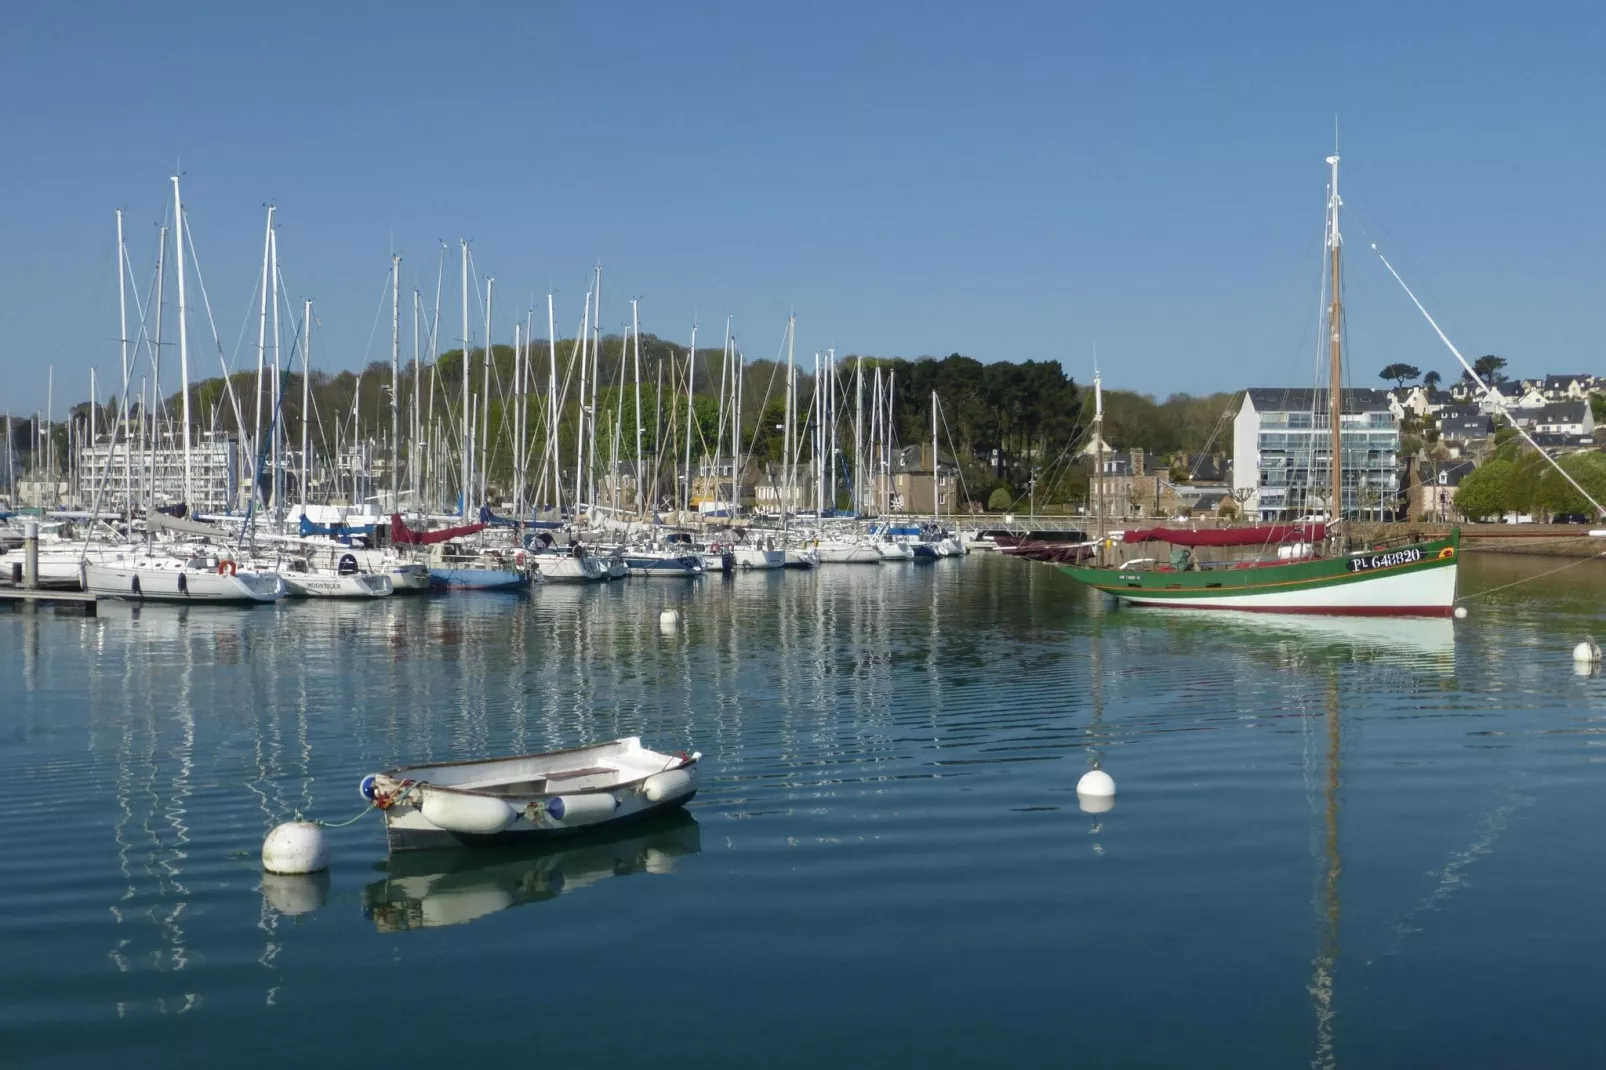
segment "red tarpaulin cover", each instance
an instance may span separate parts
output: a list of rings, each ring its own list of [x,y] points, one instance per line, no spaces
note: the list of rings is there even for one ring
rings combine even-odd
[[[476,523],[433,531],[415,532],[410,529],[399,514],[393,514],[391,518],[391,538],[394,543],[408,545],[431,545],[474,533],[484,529],[487,525],[483,523]]]
[[[1130,530],[1124,533],[1124,541],[1129,543],[1155,541],[1190,547],[1262,545],[1289,542],[1315,542],[1325,538],[1327,525],[1320,523],[1302,525],[1281,525],[1257,527],[1217,529],[1179,529],[1157,528]]]

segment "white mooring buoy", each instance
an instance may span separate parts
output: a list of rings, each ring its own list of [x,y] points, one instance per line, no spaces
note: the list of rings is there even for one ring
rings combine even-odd
[[[1091,814],[1101,814],[1112,810],[1115,803],[1116,788],[1112,777],[1102,770],[1094,769],[1084,774],[1077,783],[1076,790],[1080,808],[1083,812]]]
[[[1602,659],[1602,653],[1592,636],[1587,638],[1573,649],[1573,659],[1576,664],[1585,665],[1595,665],[1600,663]]]
[[[1466,619],[1468,615],[1468,610],[1463,606],[1456,606],[1453,611],[1453,615],[1455,619]]]
[[[315,823],[307,821],[296,821],[277,825],[265,839],[262,850],[263,867],[270,873],[285,875],[300,875],[320,872],[328,867],[328,849],[323,829]]]
[[[667,608],[662,611],[659,616],[659,626],[661,631],[667,633],[673,633],[679,626],[682,619],[677,609]]]
[[[1102,770],[1096,769],[1088,772],[1081,777],[1076,787],[1076,794],[1097,797],[1113,797],[1116,793],[1116,787],[1112,777]]]

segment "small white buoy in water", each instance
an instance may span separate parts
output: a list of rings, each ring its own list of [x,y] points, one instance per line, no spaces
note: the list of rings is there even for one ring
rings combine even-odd
[[[660,612],[659,621],[660,630],[666,633],[674,632],[679,626],[681,619],[679,612],[671,607]]]
[[[1077,794],[1098,797],[1113,797],[1116,793],[1116,787],[1113,779],[1104,771],[1095,768],[1082,776],[1076,787]]]
[[[1463,606],[1458,606],[1454,608],[1453,615],[1455,619],[1466,619],[1468,615],[1468,610]]]
[[[320,872],[328,867],[328,849],[322,828],[313,822],[295,821],[279,825],[270,832],[263,844],[262,853],[263,866],[270,874],[299,875]]]
[[[1589,665],[1599,664],[1602,659],[1602,652],[1591,635],[1573,649],[1573,661],[1578,664]]]

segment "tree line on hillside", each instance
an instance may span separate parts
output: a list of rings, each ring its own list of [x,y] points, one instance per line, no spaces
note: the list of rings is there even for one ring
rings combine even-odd
[[[985,502],[1001,489],[1013,500],[1031,494],[1037,502],[1071,504],[1085,501],[1088,465],[1078,454],[1092,425],[1092,397],[1055,361],[989,362],[955,353],[942,358],[841,357],[837,363],[839,464],[852,465],[853,421],[859,404],[855,374],[863,375],[863,434],[868,435],[875,374],[892,397],[891,427],[898,446],[931,441],[931,393],[936,391],[940,407],[939,445],[945,457],[957,460],[968,499]],[[711,453],[720,436],[720,396],[730,397],[721,348],[697,348],[691,422],[686,419],[687,347],[643,332],[639,341],[606,335],[587,376],[597,375],[595,418],[601,459],[684,458],[688,441],[694,461]],[[1163,401],[1135,392],[1107,390],[1105,440],[1114,449],[1141,448],[1155,458],[1227,449],[1234,395],[1174,395]],[[361,439],[387,454],[392,418],[392,368],[379,360],[358,371],[312,371],[306,386],[312,450],[325,458]],[[195,431],[236,434],[248,445],[255,426],[279,420],[291,450],[299,446],[304,386],[299,371],[282,374],[276,413],[271,374],[260,385],[254,369],[195,382],[190,389],[191,422]],[[397,374],[398,422],[405,439],[417,418],[423,440],[437,442],[449,456],[462,440],[464,351],[455,348],[417,370],[406,360]],[[529,345],[524,454],[535,467],[546,449],[547,396],[555,359],[560,410],[556,429],[561,456],[571,462],[581,422],[577,341],[536,339]],[[775,462],[781,460],[785,362],[759,358],[743,368],[740,456]],[[500,486],[511,484],[514,454],[516,351],[501,344],[490,347],[489,478]],[[812,355],[796,369],[799,429],[807,424],[814,384]],[[468,357],[476,415],[484,402],[487,353],[474,347]],[[158,426],[165,431],[177,429],[182,400],[175,390],[153,404]],[[38,431],[30,418],[14,424],[15,456],[27,467]],[[95,407],[94,424],[103,435],[118,421],[116,398]],[[62,465],[68,453],[68,420],[52,426]],[[69,411],[81,433],[89,426],[91,402]],[[732,448],[727,422],[721,453],[728,458]],[[637,448],[636,422],[645,429]]]

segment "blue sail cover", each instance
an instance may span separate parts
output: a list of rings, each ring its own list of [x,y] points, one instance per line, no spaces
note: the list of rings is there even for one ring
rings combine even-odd
[[[337,524],[333,525],[319,525],[313,523],[303,515],[300,519],[300,533],[302,537],[325,536],[340,539],[348,539],[355,536],[372,536],[375,530],[375,525],[350,526]]]
[[[482,505],[479,514],[480,523],[490,526],[513,527],[515,522],[510,519],[497,516],[490,510],[488,505]]]

